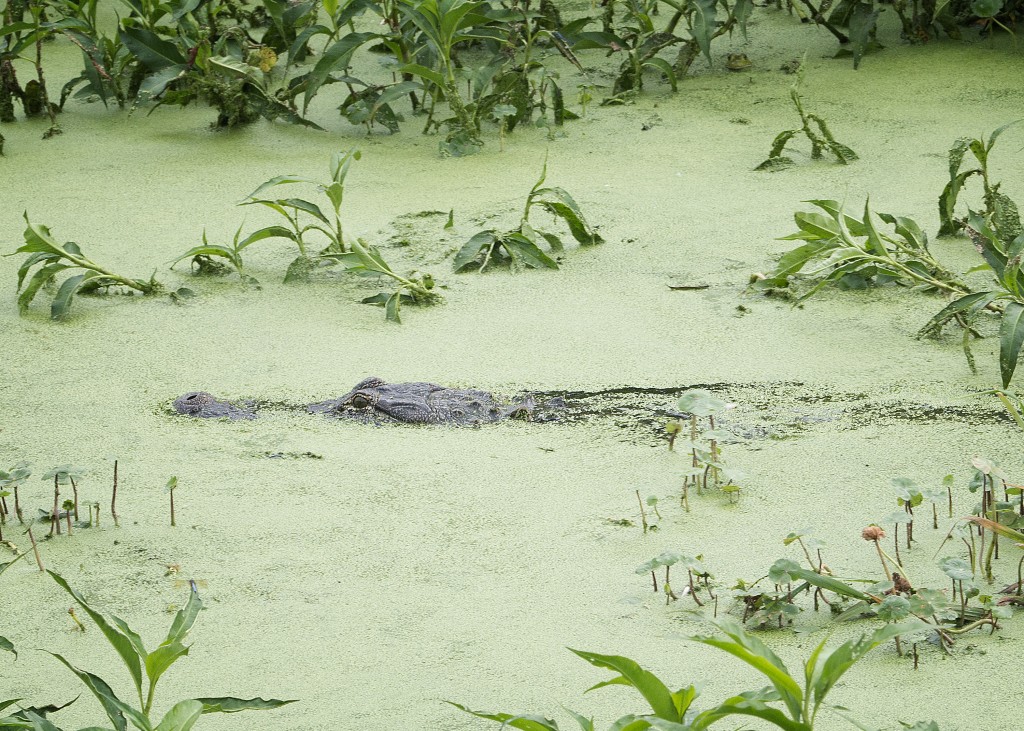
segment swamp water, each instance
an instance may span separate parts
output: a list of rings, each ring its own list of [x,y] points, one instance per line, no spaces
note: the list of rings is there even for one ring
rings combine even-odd
[[[714,50],[747,52],[755,67],[739,74],[701,68],[672,96],[655,80],[633,106],[590,109],[551,143],[541,130],[516,130],[501,152],[493,135],[478,156],[443,161],[412,119],[396,137],[355,138],[322,92],[312,115],[329,133],[261,123],[233,133],[210,132],[208,108],[126,115],[76,103],[60,118],[65,134],[43,143],[39,124],[6,125],[7,157],[0,159],[0,240],[10,252],[21,242],[22,211],[120,272],[196,289],[199,299],[182,308],[159,298],[79,297],[67,323],[50,323],[42,297],[23,318],[15,306],[16,257],[0,260],[0,329],[5,358],[0,388],[0,464],[83,465],[82,497],[107,504],[113,457],[120,460],[119,529],[104,525],[41,545],[45,563],[155,643],[188,593],[176,579],[201,579],[206,607],[193,631],[191,654],[160,682],[158,706],[198,694],[297,698],[299,702],[268,714],[203,718],[207,729],[489,728],[441,702],[446,698],[484,710],[554,714],[571,725],[559,704],[608,720],[642,705],[628,689],[583,690],[607,676],[564,651],[565,646],[633,657],[675,687],[702,680],[705,705],[764,682],[732,658],[686,639],[708,629],[684,599],[670,607],[633,568],[668,547],[704,556],[724,598],[736,578],[757,579],[777,557],[801,558],[781,537],[810,525],[829,543],[825,556],[837,576],[878,578],[877,559],[859,531],[896,508],[888,480],[902,475],[934,487],[947,472],[957,476],[959,515],[974,503],[964,488],[972,455],[987,455],[1021,476],[1020,433],[981,391],[998,383],[995,337],[974,345],[980,373],[972,377],[955,337],[936,343],[912,337],[938,306],[936,300],[907,291],[827,292],[801,308],[743,293],[750,273],[771,267],[803,199],[832,198],[914,218],[934,233],[949,144],[958,136],[982,134],[1024,113],[1024,58],[1002,42],[947,42],[909,48],[888,27],[884,49],[853,70],[828,35],[761,9],[746,44],[739,35]],[[165,264],[199,241],[204,226],[214,241],[270,221],[235,204],[265,179],[288,172],[323,179],[330,154],[358,142],[364,155],[349,173],[344,213],[350,232],[382,245],[387,256],[430,271],[447,287],[443,306],[404,309],[401,327],[357,300],[377,290],[345,282],[280,285],[291,252],[282,244],[256,244],[246,262],[263,289],[243,288],[234,277],[198,280]],[[367,375],[481,388],[510,396],[523,390],[596,392],[624,387],[606,411],[564,423],[505,422],[480,429],[372,427],[280,411],[250,423],[202,422],[168,416],[168,401],[187,390],[204,389],[225,397],[301,403],[337,396]],[[899,720],[936,719],[943,729],[1012,728],[1019,713],[1001,674],[1020,657],[1023,624],[1014,617],[997,633],[964,635],[949,658],[928,646],[917,671],[888,644],[852,670],[832,697],[872,727],[897,728]],[[127,691],[119,661],[94,628],[78,634],[67,615],[68,597],[26,560],[0,578],[0,629],[22,652],[0,658],[0,697],[65,703],[84,689],[38,647],[58,652]],[[561,270],[453,275],[449,255],[496,210],[514,217],[548,153],[550,183],[570,190],[607,243],[565,253]],[[674,400],[653,391],[710,383],[737,405],[730,422],[752,439],[726,448],[730,462],[751,474],[736,505],[717,493],[692,499],[688,515],[677,504],[685,457],[657,440],[658,412]],[[846,167],[806,160],[777,175],[753,172],[776,133],[795,124],[783,62],[807,52],[804,99],[862,159]],[[793,668],[828,631],[834,643],[876,624],[835,625],[808,611],[791,631],[761,635]],[[918,529],[911,564],[917,584],[946,586],[933,558],[948,521]],[[1008,133],[994,159],[995,177],[1018,200],[1024,188],[1019,130]],[[660,497],[659,531],[646,534],[615,522],[639,519],[634,491]],[[56,718],[69,728],[98,723],[103,714],[88,693]],[[938,255],[961,271],[976,263],[965,239],[935,241]],[[77,74],[77,50],[57,44],[51,78]],[[47,505],[47,485],[34,477],[21,493],[29,513]],[[176,474],[178,528],[169,528],[164,483]],[[999,579],[1013,580],[1016,550],[1005,545]],[[454,208],[456,229],[446,236],[443,215],[408,216]],[[708,285],[704,290],[671,290],[677,283]],[[833,716],[820,729],[848,727]]]

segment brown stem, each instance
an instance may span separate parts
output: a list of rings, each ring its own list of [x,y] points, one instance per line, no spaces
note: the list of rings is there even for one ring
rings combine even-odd
[[[876,539],[872,542],[874,542],[878,555],[883,567],[884,572],[887,578],[887,580],[892,581],[892,576],[884,557],[878,540]]]
[[[27,533],[29,536],[35,558],[37,562],[40,572],[44,572],[45,570],[42,563],[34,536],[31,529],[31,525],[29,525],[27,529]]]
[[[637,497],[641,515],[643,532],[646,534],[648,531],[648,523],[646,518],[646,514],[643,505],[643,503],[640,497],[638,488],[635,492]]]
[[[176,527],[175,515],[174,496],[174,491],[173,489],[169,491],[170,497],[170,515],[171,527]]]
[[[119,527],[119,522],[118,515],[116,511],[116,502],[118,482],[118,462],[116,459],[114,462],[113,487],[111,506],[111,512],[115,527]]]
[[[55,533],[60,536],[61,532],[59,517],[59,490],[58,477],[55,473],[54,478],[54,500],[53,509],[51,517],[51,529],[49,534],[51,537]]]
[[[79,506],[77,486],[73,478],[69,474],[69,478],[73,489],[74,511],[74,518],[77,522],[79,519]]]

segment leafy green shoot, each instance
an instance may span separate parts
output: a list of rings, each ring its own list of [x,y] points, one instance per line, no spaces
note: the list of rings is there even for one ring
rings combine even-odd
[[[129,278],[115,273],[97,264],[84,255],[79,245],[75,242],[57,243],[46,226],[32,224],[26,212],[24,216],[27,226],[24,235],[25,243],[12,254],[25,253],[29,255],[22,263],[18,271],[18,306],[21,313],[26,312],[39,291],[46,286],[55,283],[57,275],[68,270],[82,270],[61,281],[51,304],[51,320],[65,320],[69,315],[74,296],[79,293],[93,292],[112,286],[123,286],[147,295],[159,292],[162,286],[152,277],[148,280]]]
[[[558,269],[558,263],[542,248],[547,248],[551,254],[565,250],[562,238],[558,233],[546,229],[536,228],[529,222],[531,211],[537,207],[547,212],[567,226],[573,238],[582,246],[596,245],[604,241],[585,218],[579,206],[570,194],[561,187],[544,187],[547,175],[547,160],[545,160],[540,177],[531,190],[526,201],[519,225],[514,229],[503,232],[490,229],[479,232],[469,239],[456,256],[453,265],[455,272],[463,271],[478,263],[481,272],[494,260],[506,260],[515,268],[543,268]]]

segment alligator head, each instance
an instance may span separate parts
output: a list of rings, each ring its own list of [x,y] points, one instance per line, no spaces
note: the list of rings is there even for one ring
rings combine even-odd
[[[179,414],[203,418],[226,418],[234,420],[248,420],[257,418],[255,412],[248,407],[240,406],[218,399],[207,392],[189,392],[177,398],[173,403],[174,410]]]

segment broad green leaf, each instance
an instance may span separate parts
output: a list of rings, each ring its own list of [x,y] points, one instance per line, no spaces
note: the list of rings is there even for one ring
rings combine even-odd
[[[147,655],[145,661],[145,669],[150,684],[155,685],[161,676],[177,659],[188,654],[189,648],[177,641],[162,644]]]
[[[266,699],[261,698],[243,699],[232,697],[205,697],[193,699],[203,703],[203,713],[233,713],[252,710],[269,710],[278,708],[297,701],[293,700]]]
[[[542,268],[559,269],[558,264],[540,249],[536,244],[521,233],[512,232],[502,237],[499,242],[509,254],[514,264],[534,268]]]
[[[657,676],[641,667],[638,663],[628,658],[620,656],[604,655],[577,650],[569,648],[572,652],[593,665],[619,673],[623,683],[636,688],[645,699],[659,718],[678,722],[684,720],[682,715],[671,692]]]
[[[17,659],[18,654],[13,644],[6,638],[0,635],[0,650],[6,651],[12,653],[15,657]]]
[[[934,626],[919,619],[899,624],[890,624],[856,640],[849,640],[821,658],[821,662],[815,667],[808,690],[813,693],[814,700],[812,718],[830,691],[852,665],[873,649],[897,636],[926,629],[934,629]]]
[[[94,271],[88,271],[82,274],[70,277],[62,282],[51,304],[51,319],[58,321],[66,319],[70,313],[70,309],[74,295],[82,285],[89,281],[104,276]]]
[[[100,677],[87,671],[81,670],[73,665],[61,655],[56,653],[49,653],[75,674],[86,686],[98,700],[117,731],[126,731],[127,727],[126,716],[132,719],[133,724],[142,729],[149,729],[149,723],[140,712],[121,701],[107,683]]]
[[[183,700],[174,705],[162,719],[155,731],[189,731],[202,715],[204,706],[199,700]]]
[[[20,312],[23,313],[27,310],[38,291],[57,274],[65,270],[73,267],[69,265],[54,263],[45,266],[36,271],[30,279],[24,290],[20,294],[17,300]]]
[[[235,246],[235,250],[239,251],[258,241],[275,237],[285,238],[295,241],[295,235],[292,230],[281,226],[268,226],[252,233],[247,236]]]
[[[141,639],[122,622],[115,617],[110,618],[122,625],[123,629],[119,629],[115,626],[100,612],[92,608],[78,592],[71,588],[65,579],[55,572],[48,570],[47,572],[86,612],[98,627],[111,645],[121,658],[128,670],[135,686],[141,696],[142,690],[142,665],[147,655],[141,643]],[[125,628],[130,634],[124,633]]]
[[[258,195],[267,189],[278,185],[287,184],[300,183],[319,184],[315,179],[305,177],[290,175],[281,175],[270,179],[261,184],[260,186],[247,196],[245,200],[239,205],[244,205],[254,202]]]
[[[956,314],[964,312],[970,315],[979,311],[1000,297],[1001,293],[997,291],[988,291],[969,294],[956,300],[945,307],[928,321],[919,331],[919,335],[924,335],[936,332],[940,327],[951,319]]]
[[[723,650],[739,658],[766,676],[779,693],[793,718],[800,719],[802,712],[803,692],[789,672],[782,660],[759,639],[750,635],[737,623],[731,620],[722,620],[715,624],[727,637],[709,636],[694,636],[694,640]]]
[[[559,731],[559,727],[554,720],[533,716],[521,716],[505,713],[493,713],[474,711],[463,705],[450,701],[445,702],[464,712],[480,718],[500,722],[503,726],[507,726],[525,731]]]
[[[465,243],[456,256],[453,263],[453,269],[457,272],[461,271],[477,259],[483,249],[488,249],[496,243],[497,239],[494,231],[490,230],[486,230],[477,233]]]
[[[445,81],[443,76],[439,73],[433,70],[418,64],[405,64],[398,70],[402,73],[406,73],[414,75],[424,79],[439,88],[444,88]]]
[[[145,68],[151,71],[158,71],[169,66],[180,66],[186,64],[187,60],[175,44],[160,37],[148,29],[135,27],[122,27],[120,31],[121,40],[139,60]]]
[[[685,392],[677,401],[677,407],[679,411],[701,417],[711,416],[725,411],[728,405],[726,401],[703,389],[695,389]]]
[[[779,709],[773,708],[760,701],[754,700],[741,696],[736,696],[725,700],[722,704],[697,715],[692,724],[692,730],[697,731],[702,731],[721,719],[733,715],[744,715],[759,718],[785,731],[811,731],[812,727],[806,724],[790,718]]]
[[[365,32],[353,32],[345,35],[322,53],[313,69],[307,76],[303,104],[303,115],[307,111],[310,102],[335,68],[347,68],[350,62],[352,54],[362,45],[368,41],[381,38],[380,34]]]
[[[690,0],[687,6],[693,10],[691,33],[698,46],[707,59],[709,64],[714,64],[710,53],[710,44],[715,27],[717,0]]]
[[[1008,388],[1015,371],[1024,339],[1024,305],[1016,301],[1012,301],[1007,303],[1000,325],[1000,367],[1003,387]]]
[[[660,57],[654,56],[643,61],[641,66],[650,66],[662,72],[668,81],[673,92],[677,91],[677,79],[673,67],[667,60]]]

